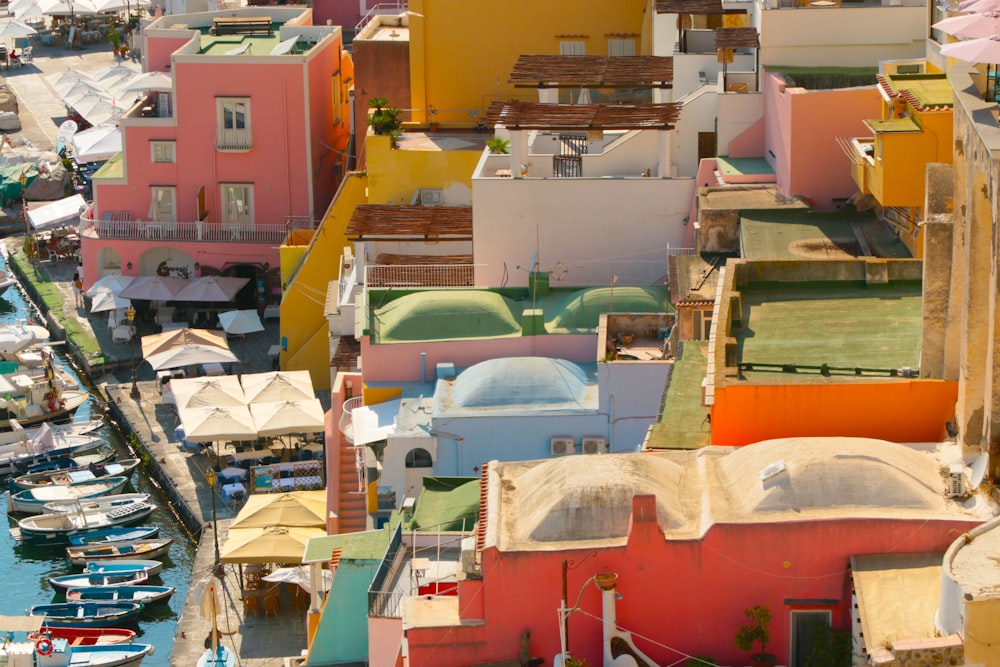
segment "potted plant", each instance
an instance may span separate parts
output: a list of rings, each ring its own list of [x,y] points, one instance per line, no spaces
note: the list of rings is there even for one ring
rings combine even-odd
[[[752,651],[756,642],[760,644],[760,651],[750,656],[751,667],[770,667],[776,663],[776,656],[766,652],[766,646],[770,639],[770,632],[769,625],[772,617],[768,607],[761,605],[756,606],[746,609],[744,613],[750,622],[739,628],[734,638],[734,643],[742,651]]]
[[[388,99],[380,97],[370,98],[368,104],[372,111],[369,118],[369,123],[373,130],[374,134],[379,135],[390,136],[393,148],[397,145],[399,135],[402,122],[399,117],[401,109],[389,107]]]
[[[509,140],[498,137],[493,137],[485,143],[491,154],[509,154]]]

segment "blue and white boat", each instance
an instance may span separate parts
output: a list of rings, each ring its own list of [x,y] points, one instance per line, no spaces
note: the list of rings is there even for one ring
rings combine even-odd
[[[155,605],[165,604],[174,593],[176,588],[168,586],[144,585],[123,585],[119,586],[95,586],[79,588],[71,588],[66,591],[66,601],[122,601],[139,603],[147,607]]]
[[[67,512],[80,510],[109,512],[133,505],[148,502],[150,494],[138,493],[126,493],[122,494],[107,495],[89,499],[74,499],[63,501],[56,501],[47,503],[43,506],[45,512],[54,513]]]
[[[44,619],[40,616],[0,616],[0,630],[7,638],[0,647],[0,663],[14,667],[73,667],[77,666],[98,667],[137,667],[145,656],[154,654],[154,646],[129,642],[116,644],[72,643],[57,629],[50,634],[42,629]],[[15,633],[21,634],[21,638],[14,639]],[[99,631],[89,630],[94,633]]]
[[[43,617],[47,625],[54,626],[101,627],[112,627],[137,621],[144,605],[131,602],[68,602],[55,604],[35,605],[29,611],[29,615]]]
[[[92,560],[87,562],[84,569],[85,573],[101,573],[124,572],[132,570],[145,570],[148,576],[156,576],[162,571],[163,565],[162,561],[148,559],[144,560],[138,559],[115,559],[113,560]]]
[[[41,514],[26,517],[18,521],[18,528],[11,533],[24,544],[34,546],[63,546],[67,544],[70,537],[79,534],[121,526],[129,526],[140,523],[149,517],[156,506],[142,500],[111,508],[93,507],[77,503],[77,508],[71,511]]]
[[[69,536],[69,543],[73,546],[80,546],[102,544],[150,539],[157,537],[159,533],[159,526],[137,526],[133,527],[117,527]]]
[[[148,560],[159,559],[165,556],[174,540],[167,538],[156,538],[158,539],[127,541],[77,546],[66,547],[67,557],[71,565],[83,567],[90,561],[101,560],[125,560],[139,558],[143,558]]]
[[[49,583],[57,593],[72,588],[79,588],[99,586],[138,585],[143,584],[147,581],[149,576],[145,569],[135,568],[131,570],[106,573],[90,573],[86,572],[49,578]]]
[[[34,514],[42,513],[47,503],[94,499],[106,495],[119,493],[129,481],[125,476],[116,476],[97,479],[93,478],[63,485],[52,485],[21,490],[11,494],[8,511],[13,513]]]
[[[78,482],[90,479],[102,479],[112,476],[122,476],[129,478],[141,461],[137,457],[110,462],[93,464],[85,466],[77,466],[70,459],[68,467],[46,469],[27,473],[9,480],[8,485],[12,493],[21,490],[25,489]]]
[[[233,652],[222,644],[218,644],[214,649],[210,647],[200,656],[197,662],[197,667],[234,667],[235,661],[235,656]]]

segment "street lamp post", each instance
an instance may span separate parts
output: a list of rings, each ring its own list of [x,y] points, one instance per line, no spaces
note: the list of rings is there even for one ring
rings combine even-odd
[[[135,332],[133,325],[136,313],[134,307],[130,304],[126,310],[126,316],[129,324],[130,334],[130,354],[131,376],[132,384],[130,393],[130,397],[135,400],[139,399],[141,395],[137,386],[136,375],[136,368],[134,352],[134,344]]]
[[[220,561],[220,555],[216,514],[216,506],[215,487],[217,480],[217,472],[211,467],[206,470],[206,478],[210,488],[211,500],[212,521],[214,542],[214,555],[215,553],[214,568],[218,572]]]

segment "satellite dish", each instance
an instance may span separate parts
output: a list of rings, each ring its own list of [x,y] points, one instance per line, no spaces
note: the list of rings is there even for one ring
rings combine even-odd
[[[976,460],[973,464],[971,474],[969,479],[971,487],[974,489],[978,488],[981,484],[986,474],[989,460],[989,455],[987,451],[978,456]]]

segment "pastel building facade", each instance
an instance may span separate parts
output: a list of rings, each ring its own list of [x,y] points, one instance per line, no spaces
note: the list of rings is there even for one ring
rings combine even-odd
[[[251,291],[264,287],[262,296],[275,303],[280,299],[278,247],[294,229],[310,229],[328,204],[343,173],[343,151],[348,139],[346,88],[352,77],[349,57],[342,49],[339,27],[312,26],[310,9],[268,7],[219,12],[163,16],[142,31],[146,69],[172,73],[172,88],[145,94],[122,118],[123,152],[94,175],[94,204],[82,218],[82,255],[88,284],[110,272],[148,276],[167,266],[173,275],[225,272],[251,278]],[[235,28],[214,28],[215,20],[237,21]]]

